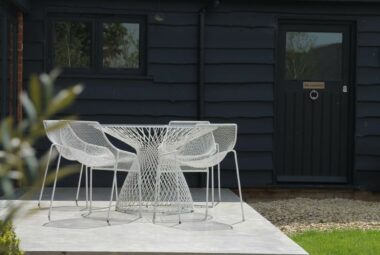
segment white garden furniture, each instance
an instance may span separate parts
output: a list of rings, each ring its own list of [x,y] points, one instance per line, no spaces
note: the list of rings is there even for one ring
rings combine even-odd
[[[203,126],[200,130],[197,126],[191,126],[187,127],[181,126],[157,125],[103,125],[103,130],[110,135],[123,141],[131,146],[136,150],[141,169],[142,183],[141,182],[142,196],[142,208],[146,211],[153,212],[153,222],[155,222],[157,212],[168,213],[178,213],[179,221],[181,213],[189,212],[193,212],[193,203],[189,188],[178,163],[176,160],[168,159],[163,156],[176,150],[180,147],[184,145],[189,141],[212,131],[212,127]],[[119,211],[127,212],[136,210],[136,194],[137,180],[136,175],[132,173],[127,176],[122,188],[115,208]]]
[[[117,178],[117,172],[128,172],[137,177],[137,186],[136,184],[138,210],[139,216],[142,217],[141,206],[141,174],[138,160],[136,154],[116,148],[106,137],[99,123],[94,121],[73,121],[69,123],[69,125],[72,132],[67,132],[63,134],[64,138],[62,143],[75,149],[77,154],[76,156],[78,161],[90,168],[90,204],[89,213],[92,213],[92,194],[93,170],[98,170],[113,171],[114,173],[107,218],[107,222],[109,223],[111,204],[114,190],[116,190],[116,200],[118,199]]]
[[[199,124],[195,126],[199,128],[206,127],[213,127],[213,131],[212,131],[215,142],[218,146],[218,150],[214,154],[210,154],[200,153],[198,156],[196,152],[189,156],[188,149],[186,146],[179,148],[175,154],[175,160],[182,165],[186,165],[190,167],[199,168],[206,168],[217,165],[226,157],[228,153],[232,152],[234,155],[235,164],[237,181],[239,193],[241,210],[242,219],[244,222],[245,218],[243,204],[239,171],[237,156],[237,153],[234,148],[236,144],[237,136],[237,124]],[[195,147],[194,151],[198,150]]]
[[[56,172],[58,173],[61,161],[61,156],[68,160],[73,161],[77,161],[76,156],[68,147],[63,144],[61,134],[62,129],[68,128],[67,122],[64,120],[44,120],[43,123],[47,136],[51,143],[46,167],[40,192],[38,206],[40,207],[41,200],[43,195],[48,170],[52,154],[53,149],[56,148],[57,152],[59,153],[58,160],[56,168]],[[86,208],[88,205],[88,200],[87,179],[87,168],[86,170]],[[82,163],[80,172],[79,183],[81,182],[82,175],[84,167]],[[77,193],[76,204],[78,199],[78,194]]]
[[[212,132],[207,134],[192,141],[185,145],[181,152],[181,153],[186,154],[190,156],[196,154],[202,154],[206,153],[211,154],[218,150],[218,144],[216,144]],[[212,208],[214,205],[214,166],[207,168],[193,168],[186,166],[181,166],[181,170],[185,173],[204,173],[208,174],[210,168],[211,170],[211,186]],[[170,121],[168,125],[175,126],[193,126],[199,124],[210,124],[210,121],[181,121],[177,120],[175,121]],[[218,190],[218,194],[219,202],[221,201],[221,196],[220,173],[220,164],[218,164],[217,167]],[[208,183],[208,176],[206,176],[206,180]]]

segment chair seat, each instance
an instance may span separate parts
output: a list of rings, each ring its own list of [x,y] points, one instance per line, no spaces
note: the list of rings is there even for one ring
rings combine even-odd
[[[119,151],[119,159],[117,163],[117,168],[119,171],[123,171],[123,170],[127,171],[131,170],[138,171],[137,162],[138,164],[137,157],[129,152],[125,151]],[[115,162],[115,158],[110,156],[103,156],[105,157],[101,157],[92,164],[95,169],[110,170],[114,170]],[[131,169],[132,167],[137,169]]]

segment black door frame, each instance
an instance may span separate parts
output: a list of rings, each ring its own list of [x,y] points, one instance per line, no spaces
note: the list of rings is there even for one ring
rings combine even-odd
[[[285,24],[290,25],[308,25],[312,26],[325,25],[337,25],[346,26],[349,31],[349,55],[350,53],[348,66],[349,74],[348,78],[351,85],[349,96],[349,101],[348,114],[349,118],[347,144],[348,156],[347,183],[343,184],[345,186],[353,185],[354,175],[354,167],[355,161],[354,157],[355,147],[355,129],[356,89],[356,39],[356,23],[355,18],[345,17],[347,18],[342,19],[336,16],[331,16],[313,17],[302,15],[297,16],[297,17],[285,15],[278,17],[277,21],[275,57],[276,64],[275,68],[274,101],[274,137],[273,144],[274,148],[273,152],[274,168],[272,179],[274,184],[289,186],[289,184],[281,183],[277,181],[277,170],[280,163],[278,160],[279,126],[277,116],[279,109],[278,101],[279,95],[278,85],[279,87],[282,72],[281,68],[281,47],[283,47],[282,42],[280,39],[280,27]],[[331,186],[331,184],[316,184],[304,183],[304,185],[323,186]],[[297,183],[296,186],[302,186],[302,183]]]

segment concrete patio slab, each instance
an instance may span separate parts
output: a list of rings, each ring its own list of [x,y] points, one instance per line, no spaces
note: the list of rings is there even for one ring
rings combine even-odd
[[[91,215],[87,215],[83,198],[78,207],[74,204],[75,189],[56,189],[57,201],[55,201],[51,221],[49,222],[47,217],[48,209],[48,196],[51,190],[45,190],[46,197],[42,204],[42,209],[32,210],[38,208],[35,200],[22,201],[25,205],[24,213],[15,219],[14,223],[16,232],[21,241],[21,248],[28,254],[130,254],[232,254],[273,255],[303,255],[307,253],[247,204],[243,204],[246,215],[246,222],[241,222],[240,206],[237,198],[230,190],[223,190],[222,194],[223,202],[209,209],[210,216],[208,220],[204,222],[204,204],[201,200],[204,196],[204,191],[200,189],[193,189],[192,194],[196,202],[195,213],[182,215],[182,224],[178,224],[176,215],[160,216],[157,223],[152,224],[152,214],[144,214],[142,219],[135,215],[112,212],[110,226],[106,222],[108,189],[94,189],[95,209]]]

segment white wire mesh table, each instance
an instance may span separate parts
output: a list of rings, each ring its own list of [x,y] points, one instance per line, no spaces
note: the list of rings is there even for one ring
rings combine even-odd
[[[193,203],[190,191],[184,176],[178,163],[174,160],[162,156],[174,151],[181,146],[201,136],[213,131],[214,127],[204,125],[191,127],[187,126],[151,125],[125,125],[114,124],[110,125],[102,125],[104,132],[126,143],[135,149],[139,160],[141,175],[141,182],[142,210],[146,212],[153,212],[155,204],[157,212],[172,213],[178,213],[178,201],[181,206],[180,212],[184,213],[193,211]],[[139,192],[138,187],[139,181],[138,174],[131,172],[127,176],[120,192],[116,206],[116,210],[122,212],[137,212],[139,209]],[[160,184],[158,188],[156,186],[158,170],[160,173]],[[156,189],[159,192],[157,198],[155,194]]]

